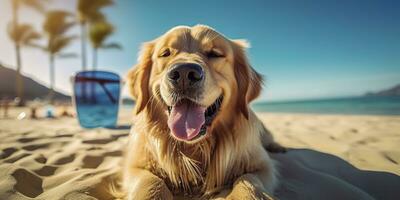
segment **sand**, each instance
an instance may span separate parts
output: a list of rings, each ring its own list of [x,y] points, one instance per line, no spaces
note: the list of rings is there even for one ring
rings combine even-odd
[[[378,171],[384,171],[394,173],[400,176],[400,117],[384,116],[366,116],[344,115],[317,115],[295,114],[270,114],[260,113],[259,116],[274,136],[282,145],[293,148],[307,148],[335,155],[349,162],[356,167],[360,169]]]
[[[400,176],[400,117],[376,116],[309,115],[301,114],[273,114],[259,113],[260,117],[273,134],[278,142],[292,149],[287,154],[276,154],[272,156],[278,163],[281,174],[281,185],[275,195],[282,199],[399,199]],[[10,114],[10,118],[0,118],[0,199],[113,199],[106,192],[107,185],[115,179],[115,175],[120,169],[121,154],[129,133],[130,111],[122,110],[119,122],[119,127],[115,129],[84,129],[80,128],[75,118],[42,119],[36,120],[25,119],[21,120],[15,120],[19,112],[28,111],[24,109],[14,109]],[[39,116],[44,114],[39,112]]]

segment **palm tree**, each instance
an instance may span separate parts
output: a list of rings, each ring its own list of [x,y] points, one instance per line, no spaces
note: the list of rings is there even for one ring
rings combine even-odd
[[[104,19],[104,15],[100,12],[102,8],[112,5],[114,3],[113,0],[78,0],[77,9],[78,17],[80,25],[81,33],[80,35],[81,39],[81,48],[82,66],[82,70],[86,70],[87,65],[86,60],[86,40],[88,24],[89,23],[97,21],[102,20]]]
[[[96,22],[95,22],[90,25],[89,36],[93,49],[93,59],[92,63],[93,67],[93,70],[96,70],[97,66],[97,58],[98,50],[101,49],[122,49],[121,45],[115,42],[113,42],[105,43],[106,39],[113,34],[115,30],[113,26],[109,23],[106,21],[98,21]]]
[[[41,0],[11,0],[12,10],[12,20],[8,28],[8,33],[10,37],[14,43],[16,55],[16,69],[17,73],[16,80],[16,94],[20,99],[19,106],[24,105],[23,89],[24,89],[23,85],[23,81],[21,77],[21,70],[22,66],[21,55],[21,48],[23,45],[30,44],[34,40],[38,38],[39,34],[37,34],[31,26],[27,24],[19,24],[18,12],[21,6],[27,6],[35,9],[40,12],[44,11],[44,6],[45,1]]]
[[[114,1],[112,0],[78,0],[77,8],[78,18],[80,25],[81,35],[80,33],[81,41],[81,48],[82,66],[82,70],[86,70],[87,65],[86,58],[86,46],[87,40],[86,42],[88,24],[96,21],[100,21],[105,19],[105,18],[102,12],[101,14],[101,9],[107,6],[113,5]],[[86,98],[86,85],[82,83],[83,98],[87,99]]]
[[[53,99],[54,91],[55,69],[55,58],[57,57],[61,58],[74,57],[77,55],[70,53],[62,53],[61,51],[69,45],[73,40],[78,37],[71,35],[66,35],[67,31],[75,24],[72,14],[68,12],[60,10],[55,10],[47,13],[45,21],[43,25],[43,29],[47,37],[47,45],[41,48],[49,54],[49,60],[50,82],[50,89],[49,98],[52,103]]]

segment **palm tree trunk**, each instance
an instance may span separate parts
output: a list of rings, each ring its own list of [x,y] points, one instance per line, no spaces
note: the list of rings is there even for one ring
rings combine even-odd
[[[53,104],[54,100],[54,92],[55,76],[55,68],[54,55],[52,54],[50,54],[49,59],[49,68],[50,82],[50,86],[49,99],[51,104]]]
[[[97,48],[93,48],[93,62],[92,60],[93,64],[93,70],[97,70],[97,58],[98,60],[97,55],[98,51],[97,53],[98,49]]]
[[[87,29],[86,22],[83,22],[80,24],[81,28],[81,36],[80,34],[81,40],[81,56],[82,66],[82,70],[86,70],[87,65],[86,60],[86,45]]]
[[[23,80],[21,74],[21,49],[19,44],[15,44],[16,58],[16,93],[19,98],[18,106],[24,106],[25,104],[25,102],[23,92],[24,91]]]
[[[86,22],[82,22],[80,25],[81,33],[81,52],[82,66],[82,70],[85,71],[86,69],[86,42],[87,30]],[[82,84],[81,87],[82,95],[85,102],[87,99],[86,84]]]
[[[17,71],[16,78],[16,96],[20,98],[19,99],[18,106],[24,106],[25,102],[23,92],[24,88],[23,85],[23,81],[21,75],[21,69],[22,65],[21,58],[21,52],[20,43],[19,45],[16,41],[15,45],[16,59],[16,73]],[[12,18],[14,30],[16,30],[18,26],[19,22],[18,17],[18,10],[19,6],[18,1],[12,1],[12,14],[13,20]]]

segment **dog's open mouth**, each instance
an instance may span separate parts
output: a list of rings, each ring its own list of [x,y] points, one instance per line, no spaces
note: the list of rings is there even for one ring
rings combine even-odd
[[[207,108],[196,103],[188,99],[183,99],[178,102],[174,105],[168,107],[168,111],[169,115],[168,120],[168,125],[173,135],[177,138],[181,140],[188,141],[192,141],[197,139],[206,134],[207,130],[207,127],[211,125],[219,110],[224,96],[220,96],[212,105]]]

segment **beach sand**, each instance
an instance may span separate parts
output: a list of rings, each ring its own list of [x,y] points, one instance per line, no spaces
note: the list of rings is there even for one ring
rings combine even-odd
[[[267,127],[273,134],[276,140],[285,146],[293,148],[307,148],[335,155],[347,161],[359,169],[391,172],[400,175],[400,117],[386,116],[367,116],[345,115],[323,115],[289,114],[270,114],[260,113],[259,116]]]
[[[394,199],[399,194],[394,187],[400,186],[400,148],[400,117],[376,116],[313,115],[299,114],[275,114],[259,113],[260,117],[277,140],[283,145],[294,149],[283,155],[271,155],[274,159],[278,160],[282,175],[282,183],[276,194],[281,199],[291,199],[313,197],[320,199],[329,192],[332,198],[343,199],[350,197],[377,198]],[[15,120],[18,113],[27,109],[14,109],[10,113],[11,118],[5,119],[0,117],[0,199],[113,199],[107,193],[108,184],[116,178],[114,174],[120,170],[120,164],[123,147],[126,145],[131,119],[129,110],[122,110],[120,114],[119,127],[112,129],[101,128],[88,130],[80,128],[75,118],[68,118],[29,120],[31,119]],[[384,188],[376,189],[377,185]],[[388,196],[382,196],[385,191]]]

